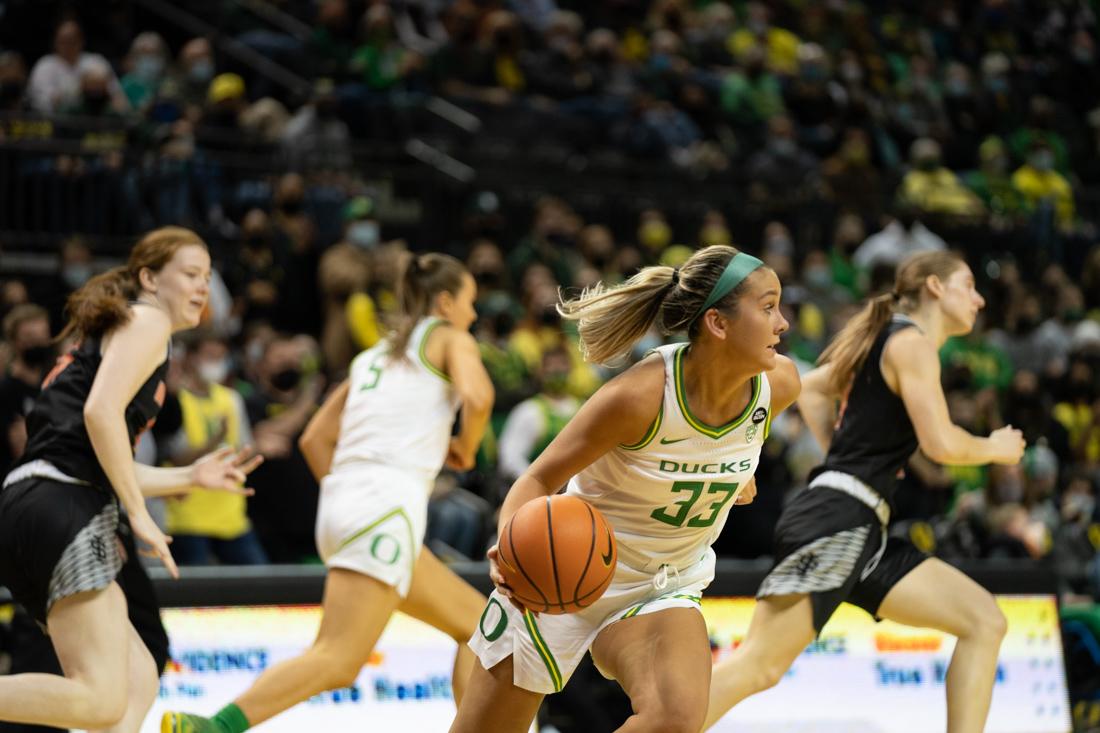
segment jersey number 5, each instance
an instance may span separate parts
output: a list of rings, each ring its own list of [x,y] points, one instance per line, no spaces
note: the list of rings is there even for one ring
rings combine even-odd
[[[712,482],[708,488],[705,482],[697,481],[680,481],[672,484],[671,489],[672,493],[688,492],[689,496],[666,507],[662,507],[652,511],[651,517],[674,527],[681,527],[706,487],[706,494],[724,494],[721,498],[708,506],[709,513],[697,515],[686,522],[686,526],[696,528],[709,527],[714,523],[722,509],[734,496],[739,486],[739,483],[730,483]],[[674,513],[669,513],[673,506],[677,508]]]
[[[382,360],[384,355],[381,355],[373,361],[368,369],[368,375],[361,386],[359,391],[365,391],[373,389],[377,386],[381,376],[382,370]]]

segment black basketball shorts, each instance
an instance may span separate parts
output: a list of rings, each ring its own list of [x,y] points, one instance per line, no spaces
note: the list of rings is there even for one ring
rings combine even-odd
[[[118,501],[114,495],[93,487],[59,482],[51,479],[33,477],[13,484],[0,491],[0,585],[6,586],[34,619],[44,626],[50,610],[58,600],[78,593],[106,588],[115,579],[123,563],[118,536],[120,519]]]
[[[784,510],[775,530],[775,562],[757,592],[757,598],[791,594],[809,594],[812,600],[814,629],[819,633],[839,605],[845,601],[862,608],[877,618],[877,612],[885,596],[900,580],[928,557],[906,540],[886,537],[885,528],[870,507],[846,493],[820,486],[802,491]]]

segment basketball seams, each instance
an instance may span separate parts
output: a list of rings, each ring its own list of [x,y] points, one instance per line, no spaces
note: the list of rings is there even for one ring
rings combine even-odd
[[[580,596],[580,590],[589,568],[595,551],[597,539],[595,516],[590,505],[586,502],[583,503],[589,515],[591,530],[591,540],[589,552],[583,569],[578,578],[577,583],[571,603],[576,603]]]
[[[546,497],[546,509],[548,540],[552,568],[556,592],[559,600],[557,604],[563,613],[565,609],[564,600],[562,596],[555,548],[552,517],[552,504],[550,497]]]
[[[543,599],[541,603],[549,609],[550,604],[548,599],[542,591],[524,569],[514,545],[513,536],[513,523],[514,517],[508,521],[508,538],[509,550],[516,567],[526,580],[531,587],[536,590]]]
[[[613,563],[612,567],[608,569],[608,573],[604,580],[593,589],[583,595],[575,597],[574,604],[579,608],[586,608],[590,605],[582,602],[595,595],[597,601],[610,584],[614,576],[614,570],[617,563]],[[610,530],[606,523],[606,519],[601,517],[601,524],[611,537]],[[617,558],[616,547],[612,539],[611,548]]]
[[[539,613],[543,613],[548,611],[550,607],[549,603],[536,601],[536,600],[527,598],[513,591],[511,597],[518,601],[527,609]],[[532,608],[539,605],[544,607],[541,609]]]
[[[541,497],[526,504],[510,519],[500,541],[501,565],[509,584],[505,586],[516,603],[537,613],[561,614],[577,612],[588,607],[603,594],[614,578],[616,547],[609,525],[597,509],[579,497],[563,496]],[[593,558],[600,553],[601,532],[606,532],[610,544],[611,564],[602,570]],[[586,512],[589,520],[589,547],[586,554],[583,548],[583,518]],[[524,565],[519,557],[518,546],[523,545],[528,556]],[[562,589],[574,585],[572,597],[568,599]],[[554,592],[549,590],[552,582],[558,595],[556,600],[550,600]],[[555,518],[552,504],[559,503]],[[546,512],[545,524],[538,512]],[[591,580],[588,574],[600,572]],[[516,539],[517,521],[519,534],[518,544]],[[562,557],[556,555],[560,549]]]

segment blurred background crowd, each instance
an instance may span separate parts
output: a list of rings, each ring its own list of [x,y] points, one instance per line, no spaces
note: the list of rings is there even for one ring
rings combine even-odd
[[[208,323],[174,349],[170,400],[141,450],[144,461],[179,465],[221,443],[254,443],[266,457],[250,499],[199,493],[160,508],[180,563],[312,562],[317,487],[297,450],[296,437],[356,353],[387,333],[395,306],[395,282],[408,251],[443,250],[464,259],[479,284],[476,334],[498,391],[494,417],[474,472],[441,476],[431,511],[429,545],[446,558],[481,558],[504,492],[590,394],[615,372],[586,365],[553,307],[560,290],[621,281],[648,263],[679,265],[699,246],[726,242],[762,257],[783,281],[787,353],[806,369],[865,297],[892,285],[894,265],[914,250],[952,248],[966,254],[988,303],[972,335],[948,342],[941,355],[952,419],[980,435],[1009,423],[1023,430],[1029,446],[1020,466],[951,467],[914,455],[904,480],[896,530],[944,558],[1044,558],[1057,570],[1065,599],[1100,598],[1100,93],[1096,3],[1079,0],[740,2],[689,0],[196,0],[177,7],[161,0],[50,1],[4,0],[0,6],[0,304],[5,377],[0,384],[0,464],[17,459],[25,437],[21,418],[52,360],[66,295],[123,254],[137,233],[161,223],[191,226],[210,242],[217,269]],[[757,478],[761,491],[753,505],[736,509],[716,549],[723,557],[764,557],[785,496],[800,489],[821,454],[793,408],[775,423]],[[635,355],[669,338],[652,332]]]

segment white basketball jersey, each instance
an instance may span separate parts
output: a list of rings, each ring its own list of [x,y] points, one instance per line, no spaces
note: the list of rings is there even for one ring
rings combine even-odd
[[[646,436],[638,444],[616,447],[571,479],[566,492],[588,500],[601,511],[614,527],[620,560],[638,568],[656,561],[680,568],[699,561],[720,533],[738,493],[753,476],[770,423],[770,386],[764,373],[752,378],[752,396],[742,414],[723,426],[709,426],[692,415],[686,401],[682,366],[687,344],[674,344],[656,348],[664,361],[666,375],[662,407]]]
[[[349,390],[342,417],[339,437],[332,464],[332,472],[365,467],[371,464],[381,464],[421,474],[429,480],[434,479],[444,463],[458,404],[458,400],[447,376],[428,362],[425,353],[428,336],[443,320],[435,318],[423,318],[412,331],[403,359],[392,357],[388,338],[384,339],[352,360],[349,373]]]

